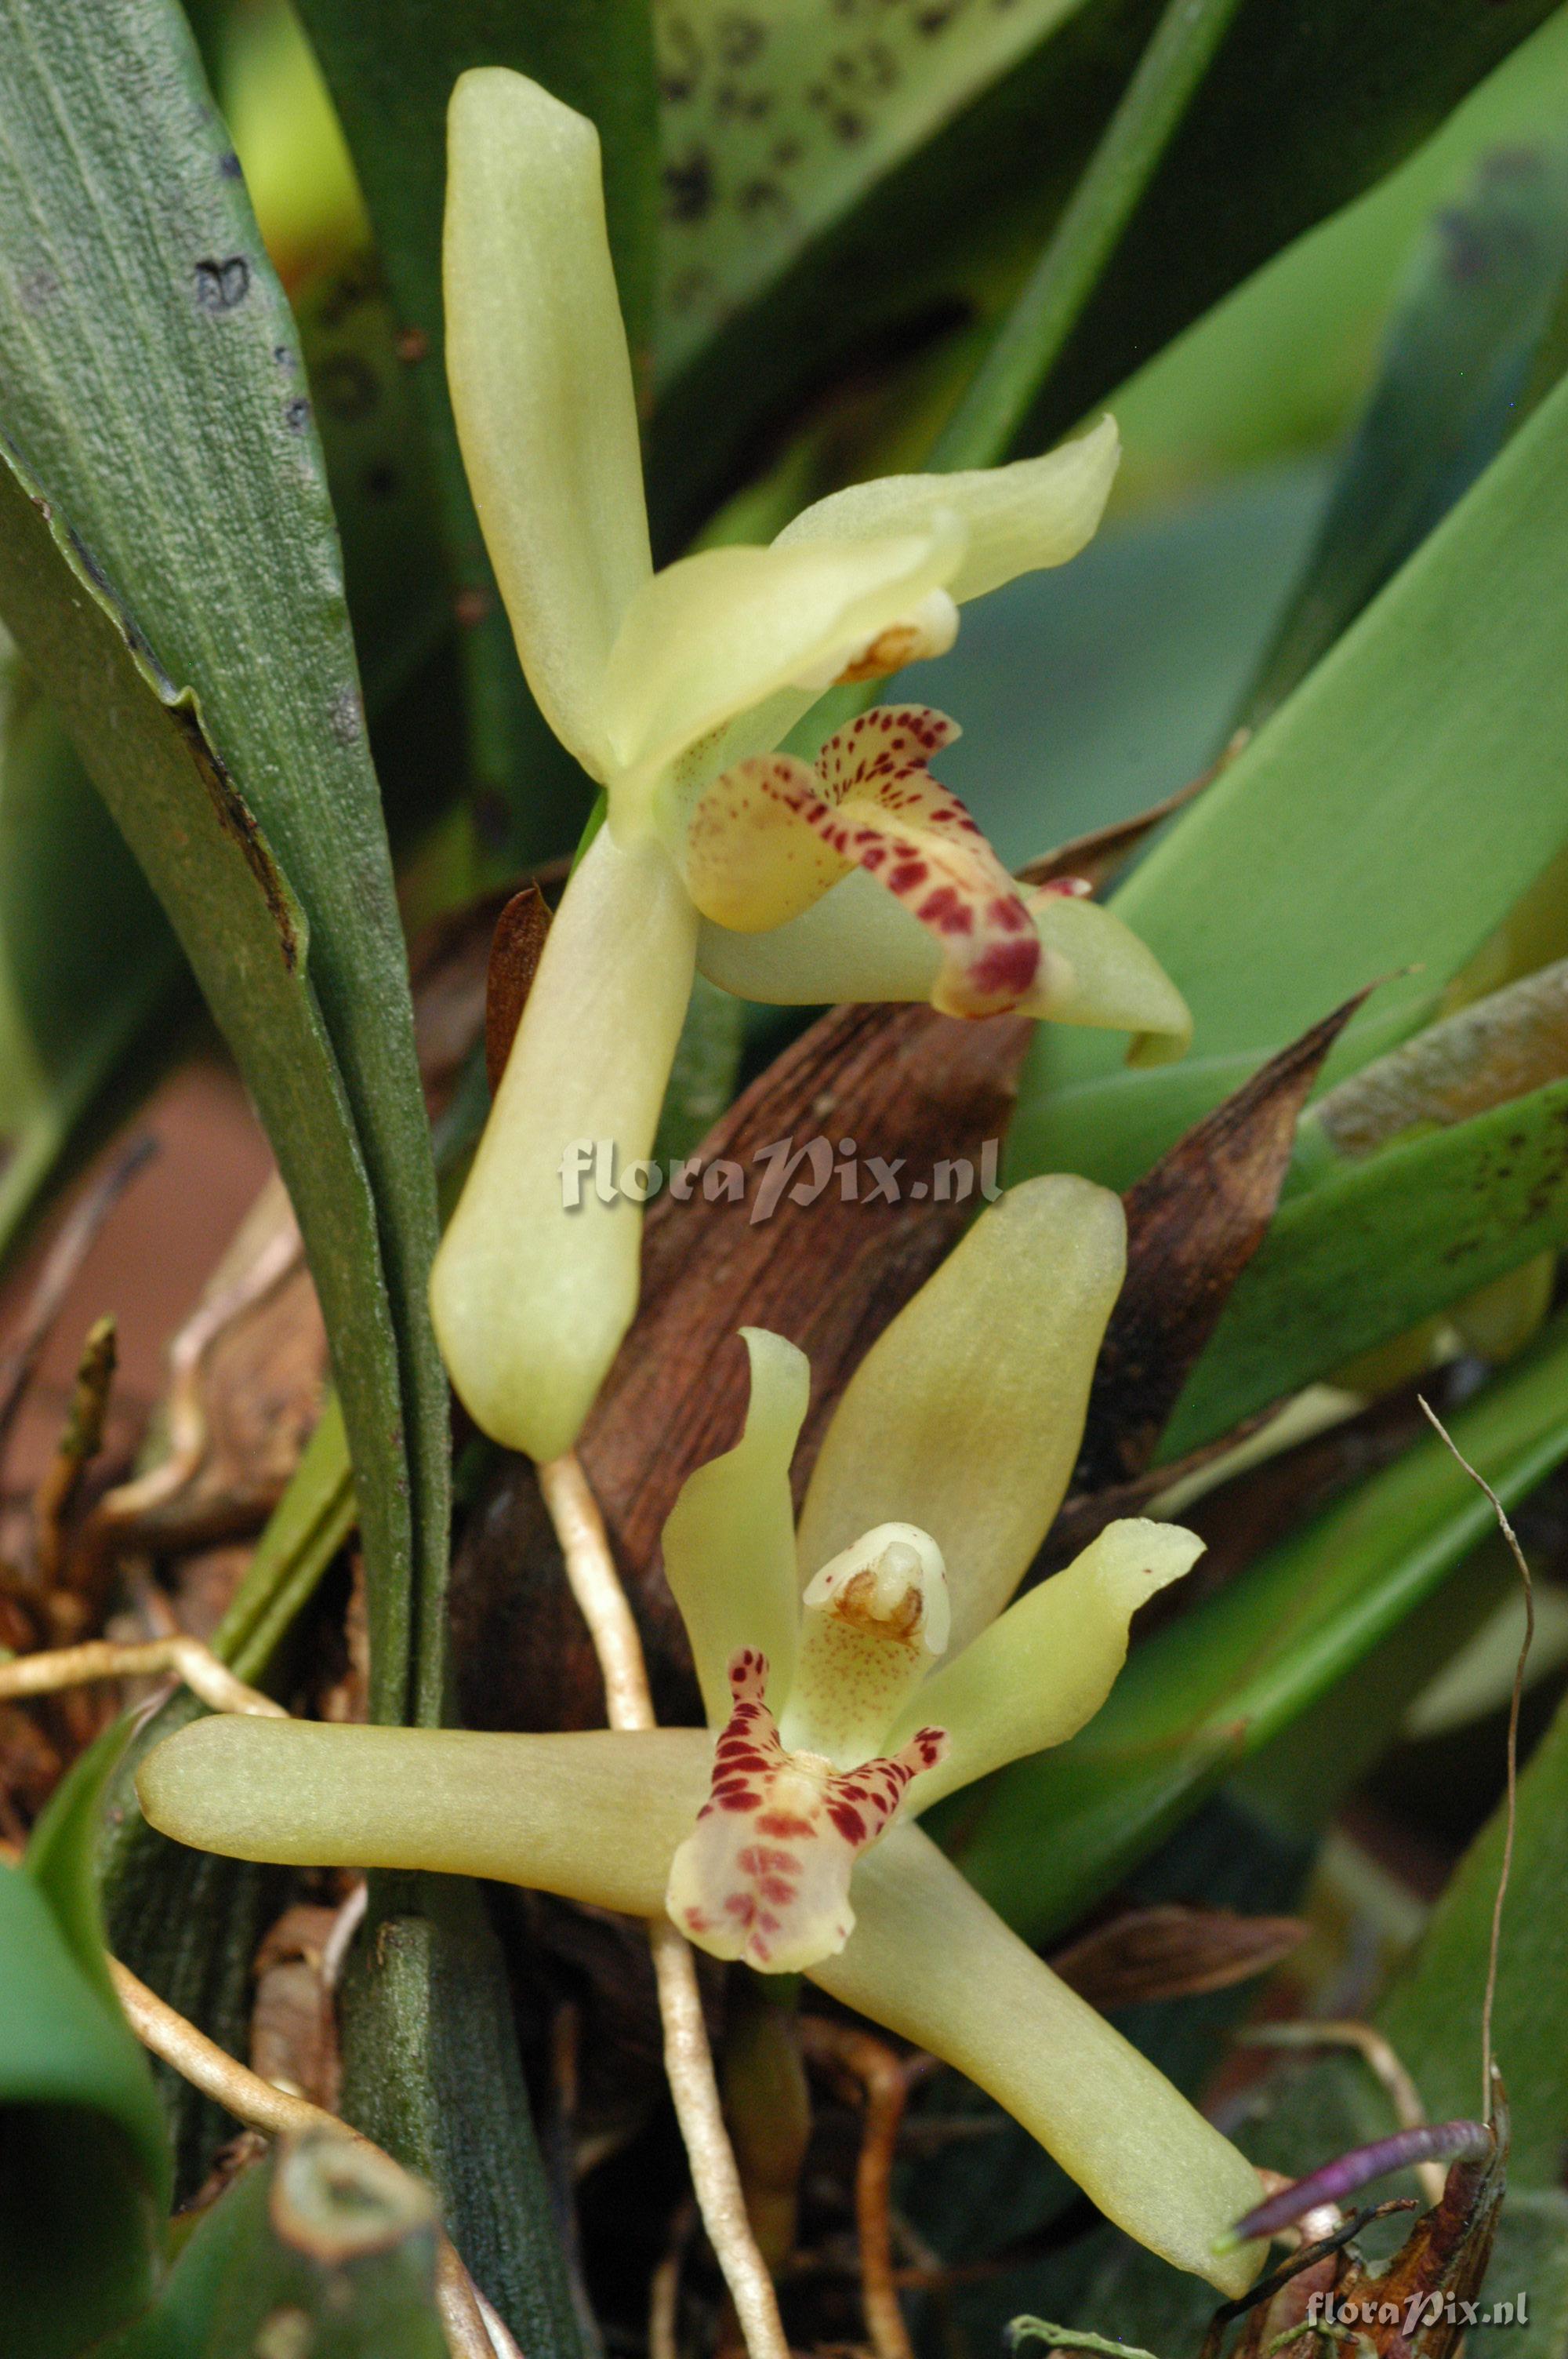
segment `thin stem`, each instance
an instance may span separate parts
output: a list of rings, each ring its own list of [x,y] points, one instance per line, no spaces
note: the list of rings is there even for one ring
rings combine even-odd
[[[1488,1962],[1482,2015],[1482,2120],[1491,2121],[1494,2107],[1493,2020],[1498,1969],[1503,1911],[1510,1876],[1516,1829],[1519,1734],[1524,1679],[1535,1629],[1532,1576],[1519,1541],[1498,1494],[1465,1457],[1423,1397],[1418,1402],[1426,1419],[1457,1462],[1490,1502],[1500,1531],[1519,1573],[1525,1603],[1526,1626],[1512,1685],[1506,1749],[1506,1806],[1503,1846],[1490,1931]]]
[[[10,1701],[60,1690],[102,1680],[175,1674],[215,1712],[288,1718],[284,1707],[236,1678],[200,1641],[182,1634],[146,1642],[123,1643],[99,1639],[0,1662],[0,1701]]]
[[[648,1927],[665,2039],[665,2064],[705,2227],[724,2274],[751,2359],[788,2359],[788,2349],[773,2282],[748,2220],[740,2175],[724,2121],[691,1950],[667,1918]],[[649,1730],[656,1725],[640,1638],[617,1571],[601,1516],[578,1458],[570,1451],[537,1469],[541,1490],[562,1549],[568,1582],[587,1624],[604,1680],[608,1719],[615,1729]]]
[[[897,2138],[910,2089],[910,2071],[902,2058],[885,2043],[851,2027],[824,2017],[809,2017],[801,2027],[807,2053],[816,2063],[839,2067],[861,2085],[865,2103],[864,2126],[856,2173],[855,2200],[866,2328],[876,2359],[913,2359],[913,2347],[897,2293],[892,2265],[891,2222],[891,2184]]]
[[[1238,0],[1168,0],[1168,5],[1062,218],[934,450],[930,463],[940,471],[992,464],[1006,455],[1069,337],[1181,121],[1234,15]]]
[[[261,2078],[233,2059],[153,1992],[119,1961],[110,1956],[109,1970],[124,2013],[140,2042],[243,2124],[271,2136],[292,2136],[325,2129],[390,2162],[384,2150],[333,2114]],[[453,2359],[509,2359],[506,2343],[494,2340],[470,2279],[445,2232],[438,2229],[435,2290],[438,2309]]]

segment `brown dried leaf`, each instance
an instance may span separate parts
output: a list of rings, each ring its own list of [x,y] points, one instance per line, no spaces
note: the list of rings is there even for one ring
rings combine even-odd
[[[498,1090],[548,933],[551,916],[537,883],[529,881],[507,901],[497,918],[491,944],[487,971],[484,1021],[485,1057],[488,1081],[492,1098]]]
[[[1229,1292],[1267,1233],[1290,1159],[1298,1115],[1331,1049],[1372,987],[1368,985],[1302,1035],[1182,1137],[1125,1196],[1129,1233],[1128,1271],[1097,1369],[1075,1487],[1088,1492],[1126,1483],[1145,1471],[1190,1369],[1212,1335]]]
[[[686,1474],[734,1442],[744,1413],[746,1361],[736,1332],[743,1322],[771,1327],[798,1343],[813,1358],[813,1399],[795,1473],[803,1484],[826,1419],[859,1358],[950,1248],[976,1204],[910,1200],[844,1202],[836,1184],[805,1205],[784,1194],[769,1219],[756,1220],[759,1152],[783,1140],[855,1138],[860,1153],[905,1158],[905,1178],[927,1172],[937,1159],[967,1156],[979,1169],[981,1147],[1006,1129],[1030,1025],[1012,1016],[964,1025],[925,1009],[850,1006],[826,1015],[753,1084],[702,1143],[701,1160],[733,1159],[748,1174],[750,1201],[658,1199],[646,1225],[642,1308],[579,1445],[639,1615],[661,1718],[691,1718],[697,1705],[686,1640],[659,1568],[658,1535]],[[586,1726],[602,1722],[602,1689],[586,1634],[567,1589],[528,1465],[508,1460],[471,1520],[454,1579],[454,1604],[462,1657],[472,1668],[464,1708],[475,1723],[525,1727]]]
[[[1231,1911],[1169,1904],[1129,1910],[1081,1937],[1049,1961],[1056,1974],[1102,2012],[1152,2000],[1186,1996],[1223,1989],[1268,1971],[1298,1947],[1310,1930],[1303,1920],[1288,1917],[1246,1917]]]

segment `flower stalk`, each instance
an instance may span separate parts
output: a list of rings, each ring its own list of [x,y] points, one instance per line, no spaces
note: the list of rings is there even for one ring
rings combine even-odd
[[[788,2359],[788,2349],[771,2276],[752,2227],[736,2158],[725,2124],[691,1949],[668,1918],[650,1922],[649,1936],[663,2027],[665,2065],[705,2227],[726,2279],[751,2359]],[[589,1628],[604,1681],[607,1712],[612,1729],[646,1732],[656,1724],[641,1644],[596,1502],[579,1462],[568,1454],[539,1469],[541,1488],[561,1546],[571,1589]]]

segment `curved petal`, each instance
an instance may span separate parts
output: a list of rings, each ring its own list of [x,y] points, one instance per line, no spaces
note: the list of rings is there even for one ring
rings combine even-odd
[[[590,773],[602,780],[609,764],[600,708],[606,663],[627,607],[651,571],[633,379],[606,234],[598,136],[592,125],[523,76],[499,67],[463,74],[451,97],[444,260],[448,369],[459,436],[474,502],[530,686],[549,725]]]
[[[953,1253],[886,1329],[855,1372],[824,1437],[800,1521],[800,1570],[807,1576],[871,1524],[902,1517],[935,1538],[948,1570],[954,1649],[961,1648],[1001,1610],[1035,1553],[1064,1495],[1078,1449],[1094,1363],[1125,1268],[1125,1223],[1119,1199],[1081,1178],[1057,1175],[1022,1182],[985,1212]]]
[[[888,1729],[884,1743],[893,1748],[926,1722],[938,1723],[949,1733],[949,1752],[918,1782],[910,1805],[918,1810],[1010,1761],[1065,1742],[1099,1711],[1126,1659],[1130,1618],[1148,1598],[1191,1570],[1206,1543],[1178,1526],[1135,1518],[1111,1523],[1071,1564],[1015,1602],[953,1659],[935,1671]]]
[[[665,1571],[689,1637],[708,1722],[722,1728],[731,1710],[730,1664],[739,1649],[752,1648],[766,1657],[771,1670],[770,1699],[776,1712],[788,1692],[795,1655],[799,1607],[789,1468],[809,1397],[810,1364],[797,1347],[768,1331],[750,1327],[741,1331],[750,1356],[751,1390],[745,1430],[734,1449],[697,1468],[683,1485],[662,1533]]]
[[[1029,896],[1029,911],[1043,946],[1056,956],[1045,963],[1039,995],[1026,1012],[1065,1024],[1127,1030],[1136,1036],[1128,1051],[1128,1062],[1145,1066],[1180,1059],[1190,1046],[1194,1022],[1184,999],[1147,947],[1110,909],[1092,901],[1045,889]]]
[[[1212,2245],[1258,2199],[1259,2173],[1145,2058],[1064,1984],[1002,1923],[917,1826],[896,1825],[854,1871],[857,1927],[842,1953],[809,1969],[812,1979],[837,1999],[957,2068],[1008,2109],[1119,2226],[1175,2266],[1205,2277],[1229,2297],[1243,2293],[1257,2273],[1266,2247],[1258,2242],[1217,2258]]]
[[[621,768],[651,786],[659,771],[712,731],[795,682],[827,687],[840,663],[908,613],[962,563],[966,534],[952,516],[935,508],[914,531],[784,549],[725,546],[703,550],[660,571],[633,598],[611,654],[605,686],[605,719],[612,752]]]
[[[623,852],[604,829],[596,837],[569,884],[553,925],[473,1168],[436,1258],[430,1295],[438,1337],[455,1387],[479,1425],[494,1439],[544,1461],[573,1443],[637,1306],[642,1212],[618,1188],[630,1165],[648,1157],[691,985],[697,918],[663,846],[649,839]],[[602,1201],[597,1184],[602,1161],[610,1201]]]
[[[1119,462],[1119,440],[1114,420],[1107,416],[1092,431],[1043,456],[993,469],[883,478],[849,487],[815,504],[792,521],[776,538],[774,548],[859,539],[915,529],[938,509],[952,510],[968,528],[968,548],[962,564],[944,586],[959,603],[984,594],[1022,573],[1064,563],[1078,553],[1098,528]]]
[[[712,1740],[699,1730],[517,1734],[404,1729],[222,1715],[197,1721],[154,1749],[137,1773],[137,1790],[149,1822],[179,1842],[232,1857],[301,1865],[405,1868],[463,1874],[517,1884],[648,1919],[661,1914],[671,1860],[708,1793]]]

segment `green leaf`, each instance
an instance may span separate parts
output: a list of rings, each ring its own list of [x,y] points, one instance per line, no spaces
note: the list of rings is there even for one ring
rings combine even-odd
[[[721,0],[683,0],[657,10],[665,210],[659,245],[658,374],[662,384],[679,372],[727,321],[744,314],[820,238],[860,206],[880,179],[921,157],[955,117],[1078,16],[1096,13],[1081,0],[1026,0],[1004,10],[886,8],[863,26],[826,0],[807,0],[781,15],[743,17]]]
[[[285,2147],[243,2174],[198,2225],[152,2308],[126,2332],[107,2343],[101,2359],[447,2359],[448,2347],[432,2298],[437,2223],[427,2191],[396,2167],[331,2132],[317,2132]]]
[[[1255,728],[1290,692],[1481,472],[1511,429],[1568,261],[1568,155],[1543,145],[1488,154],[1459,203],[1441,210],[1422,241],[1389,333],[1378,383],[1342,461],[1315,547],[1241,712],[1242,722]]]
[[[1509,2092],[1513,2122],[1509,2175],[1520,2186],[1557,2187],[1568,2133],[1568,1981],[1561,1968],[1568,1945],[1568,1711],[1562,1705],[1520,1778],[1514,1856],[1504,1920],[1492,2039]],[[1479,2023],[1506,1826],[1500,1806],[1444,1889],[1417,1954],[1378,2010],[1378,2023],[1415,2080],[1433,2120],[1474,2115],[1480,2103]]]
[[[653,437],[655,537],[672,553],[732,485],[764,434],[794,419],[823,387],[963,323],[995,321],[1050,234],[1158,18],[1158,0],[1090,0],[1074,9],[1012,12],[1033,38],[1005,61],[991,11],[914,8],[847,20],[826,0],[783,29],[716,5],[665,12],[666,274],[661,339],[672,352]],[[1272,254],[1391,169],[1550,12],[1551,0],[1478,10],[1466,0],[1323,0],[1306,16],[1286,0],[1248,0],[1067,351],[1025,440],[1042,448]],[[836,194],[833,213],[821,220],[810,191],[819,180]],[[952,50],[928,81],[924,60],[946,36]],[[700,313],[706,340],[697,344],[682,321]]]
[[[119,2010],[84,1973],[38,1881],[22,1870],[0,1868],[0,2346],[32,2359],[75,2359],[84,2344],[120,2322],[148,2299],[158,2275],[169,2172],[162,2118],[144,2058]]]
[[[1113,900],[1119,914],[1151,944],[1192,1004],[1197,1031],[1189,1059],[1157,1071],[1119,1071],[1110,1038],[1040,1027],[1023,1078],[1010,1148],[1012,1174],[1065,1168],[1121,1188],[1276,1049],[1360,985],[1389,976],[1328,1063],[1332,1079],[1392,1045],[1430,1015],[1445,979],[1463,964],[1568,836],[1568,780],[1560,756],[1568,728],[1568,386],[1561,387],[1217,784],[1173,828]]]
[[[1392,1145],[1361,1163],[1341,1165],[1281,1205],[1261,1247],[1238,1278],[1206,1351],[1190,1376],[1160,1442],[1159,1460],[1173,1461],[1366,1349],[1392,1339],[1543,1250],[1568,1245],[1568,1081],[1549,1085],[1471,1120]]]
[[[369,1508],[365,1527],[380,1571],[376,1635],[384,1659],[398,1661],[407,1600],[385,1578],[407,1573],[409,1538],[395,1502],[406,1472],[395,1420],[400,1395],[395,1344],[383,1282],[375,1212],[341,1078],[313,992],[307,923],[252,813],[205,733],[193,700],[154,672],[136,625],[86,568],[59,514],[0,451],[0,599],[96,769],[111,808],[176,920],[188,955],[261,1107],[308,1242],[344,1399],[352,1408]]]
[[[1019,435],[1212,65],[1236,13],[1237,0],[1167,0],[1143,54],[1052,236],[987,347],[985,355],[932,450],[931,464],[941,470],[991,465],[1004,459]]]
[[[452,624],[435,516],[434,489],[409,370],[397,355],[394,313],[373,254],[364,253],[341,265],[319,271],[292,293],[302,348],[317,413],[332,507],[342,541],[345,585],[369,712],[373,716],[408,679]]]
[[[962,718],[965,733],[943,756],[943,772],[1010,866],[1017,867],[1049,847],[1144,810],[1210,765],[1309,546],[1325,485],[1318,466],[1254,472],[1174,510],[1109,523],[1072,566],[1029,576],[966,608],[957,642],[950,654],[903,675],[881,692],[887,701],[923,701]]]
[[[397,1717],[412,1694],[409,1652],[417,1638],[419,1710],[439,1712],[448,1469],[447,1389],[429,1329],[424,1288],[435,1234],[433,1175],[414,1053],[404,953],[341,581],[338,548],[289,311],[266,260],[183,21],[170,1],[119,0],[37,13],[22,0],[0,0],[8,56],[7,141],[0,156],[0,238],[13,260],[0,290],[6,430],[49,514],[47,523],[16,478],[8,487],[2,604],[168,912],[257,1098],[299,1209],[335,1348],[364,1499],[377,1711]]]
[[[107,1090],[124,1091],[129,1061],[149,1073],[178,999],[181,971],[178,950],[161,912],[56,717],[12,656],[0,664],[0,1260],[20,1234],[51,1180],[81,1139]]]
[[[514,2027],[505,1961],[480,1886],[458,1876],[373,1875],[366,1930],[349,1960],[343,2000],[343,2060],[346,2104],[355,2122],[430,2182],[468,2267],[525,2351],[575,2359],[583,2343],[553,2219],[550,2194],[535,2139]]]
[[[619,287],[634,353],[643,353],[649,334],[656,216],[656,129],[651,31],[646,0],[385,0],[372,12],[353,0],[302,0],[301,13],[333,93],[375,231],[398,327],[409,354],[438,486],[452,589],[460,602],[472,763],[481,830],[514,862],[540,859],[570,847],[592,789],[542,722],[524,685],[468,492],[446,388],[440,269],[448,102],[460,73],[475,66],[504,66],[526,73],[597,123],[604,147],[608,222]]]
[[[31,1831],[25,1858],[25,1867],[47,1899],[80,1970],[112,2010],[119,2007],[107,1965],[103,1917],[95,1869],[95,1848],[105,1794],[123,1759],[135,1723],[127,1716],[106,1729],[74,1762]]]
[[[1217,1593],[1136,1648],[1104,1709],[1070,1744],[1015,1766],[946,1809],[944,1835],[967,1875],[1026,1939],[1043,1940],[1105,1891],[1242,1760],[1279,1734],[1422,1600],[1492,1526],[1491,1506],[1434,1435],[1420,1440],[1391,1466],[1361,1482]],[[1568,1453],[1568,1329],[1560,1321],[1533,1352],[1450,1420],[1456,1444],[1509,1503],[1525,1495]]]

